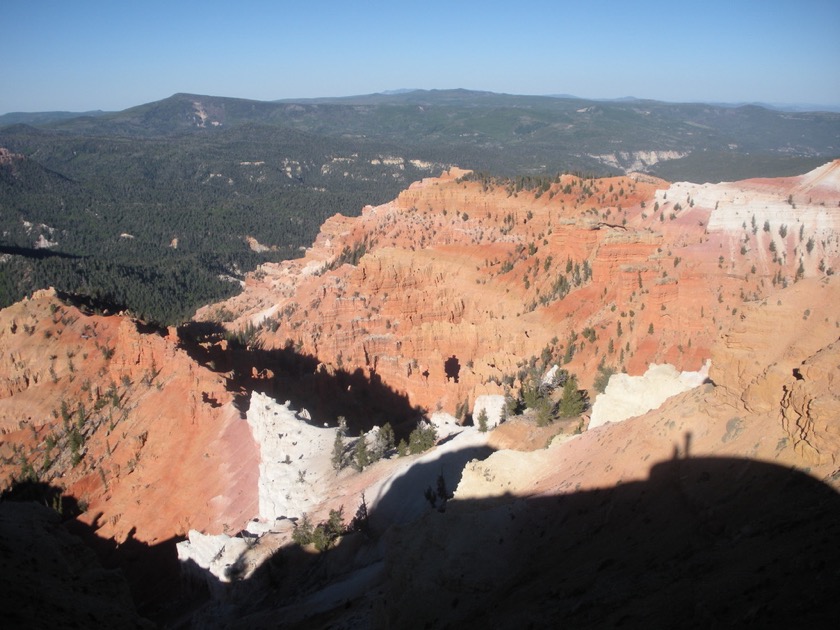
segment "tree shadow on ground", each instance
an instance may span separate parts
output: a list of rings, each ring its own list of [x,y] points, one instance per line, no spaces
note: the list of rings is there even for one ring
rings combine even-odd
[[[370,430],[373,426],[391,422],[398,439],[405,438],[425,414],[425,410],[410,403],[405,395],[392,389],[374,372],[367,373],[360,368],[353,371],[328,369],[314,356],[299,353],[291,346],[280,349],[266,350],[259,347],[245,346],[235,341],[220,343],[224,338],[225,331],[221,325],[210,322],[192,322],[178,329],[180,345],[194,360],[216,371],[228,374],[228,390],[235,394],[235,403],[243,416],[247,413],[251,391],[267,394],[281,401],[292,400],[297,407],[305,408],[318,425],[337,426],[337,417],[344,416],[352,434]]]
[[[11,245],[4,245],[0,244],[0,255],[7,254],[33,259],[40,260],[51,258],[80,259],[84,257],[81,256],[53,250],[46,248],[39,248],[23,247]]]

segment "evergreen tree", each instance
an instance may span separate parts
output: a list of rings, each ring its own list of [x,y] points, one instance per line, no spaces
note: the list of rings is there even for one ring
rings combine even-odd
[[[488,418],[487,414],[486,409],[482,408],[478,415],[477,422],[479,431],[483,433],[488,430]]]
[[[593,384],[593,388],[599,393],[603,393],[607,387],[610,377],[615,373],[615,369],[610,367],[606,367],[603,365],[598,365],[598,373]]]
[[[337,432],[335,437],[332,454],[331,461],[334,470],[339,471],[343,468],[344,460],[343,462],[344,444],[341,433]]]
[[[409,455],[409,446],[405,439],[401,439],[397,446],[398,457],[403,457]]]
[[[377,438],[377,459],[387,456],[394,448],[395,444],[395,436],[394,431],[390,423],[386,422],[380,429]]]
[[[369,529],[369,517],[364,492],[361,493],[361,502],[353,519],[348,529],[352,531],[367,533]]]
[[[571,417],[579,415],[584,411],[586,404],[584,396],[578,389],[577,381],[575,375],[570,375],[563,388],[563,394],[559,406],[559,415],[563,417]]]
[[[412,431],[409,437],[408,449],[411,454],[418,454],[430,449],[434,446],[437,440],[437,435],[435,427],[427,422],[421,422],[419,426]]]
[[[355,445],[353,456],[354,467],[360,472],[371,463],[371,455],[368,449],[366,439],[364,434],[361,434]]]
[[[340,471],[344,465],[344,443],[343,439],[346,434],[346,420],[344,416],[339,416],[338,421],[338,426],[334,442],[331,460],[332,466],[336,471]]]

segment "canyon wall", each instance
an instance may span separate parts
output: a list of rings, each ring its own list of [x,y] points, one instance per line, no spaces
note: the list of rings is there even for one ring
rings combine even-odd
[[[840,281],[834,273],[840,254],[840,162],[799,177],[718,184],[668,183],[640,175],[597,180],[564,175],[529,189],[520,182],[465,178],[460,170],[417,183],[387,205],[366,208],[360,218],[331,217],[302,259],[259,267],[236,298],[203,308],[197,316],[239,334],[245,342],[191,340],[175,330],[158,330],[123,315],[96,314],[70,298],[45,290],[0,312],[0,475],[6,488],[16,480],[35,480],[58,487],[78,503],[78,523],[118,548],[161,544],[189,535],[183,555],[208,569],[219,600],[205,611],[209,619],[266,622],[280,610],[292,620],[330,611],[332,621],[387,618],[396,626],[428,614],[427,599],[454,598],[452,623],[483,613],[485,586],[505,583],[506,560],[521,568],[553,549],[573,550],[601,530],[624,534],[642,494],[623,504],[613,524],[603,489],[663,490],[681,499],[679,517],[696,541],[710,534],[719,549],[765,525],[753,516],[778,507],[768,499],[729,530],[703,483],[713,477],[716,489],[736,488],[744,500],[773,496],[780,472],[837,488],[839,442],[837,381]],[[284,352],[351,398],[369,402],[363,381],[424,408],[437,424],[439,444],[425,455],[386,458],[360,471],[333,471],[329,457],[336,418],[306,414],[297,400],[281,406],[265,394],[291,389],[291,375],[262,368],[261,360]],[[645,373],[653,363],[696,372],[711,359],[708,383],[668,398],[660,407],[620,422],[586,428],[585,418],[539,428],[528,413],[493,427],[505,407],[505,398],[555,364],[576,374],[592,396],[599,365],[625,372],[618,381]],[[313,577],[293,570],[310,566],[304,551],[282,572],[270,572],[286,559],[293,525],[283,517],[308,515],[317,523],[341,508],[347,521],[366,499],[371,530],[349,534]],[[302,575],[307,597],[263,614],[259,587],[296,589]],[[768,536],[826,518],[795,492],[790,498],[807,518],[787,515]],[[457,425],[450,415],[456,408],[492,411],[489,434]],[[247,561],[256,582],[220,587],[215,579]],[[670,505],[645,505],[643,513],[671,533]],[[432,510],[425,492],[441,477],[448,499]],[[702,563],[707,554],[679,548],[675,556]],[[797,537],[810,555],[822,532]],[[770,487],[754,481],[756,467],[769,471]],[[647,575],[643,557],[630,574]],[[362,374],[362,381],[341,381],[340,374]],[[759,574],[747,553],[745,574]],[[536,528],[522,538],[523,521]],[[741,509],[725,494],[726,509]],[[645,526],[630,532],[645,541]]]
[[[59,485],[85,507],[82,517],[104,537],[124,540],[130,536],[147,543],[161,542],[197,527],[209,532],[227,528],[238,531],[257,510],[257,450],[246,422],[241,421],[224,376],[199,365],[179,345],[175,331],[156,331],[127,317],[87,314],[48,291],[40,291],[31,298],[3,310],[0,331],[0,468],[3,480],[37,477],[41,482]]]
[[[744,306],[804,277],[823,277],[837,267],[840,245],[837,238],[840,164],[834,162],[802,177],[717,184],[672,184],[641,175],[592,180],[566,175],[530,192],[509,182],[465,178],[461,170],[418,182],[387,205],[366,208],[360,218],[333,217],[325,223],[315,243],[300,260],[264,265],[248,277],[242,295],[199,310],[198,317],[241,330],[251,327],[254,340],[265,348],[294,347],[334,369],[362,369],[429,410],[441,408],[451,412],[465,400],[471,405],[479,395],[517,390],[535,366],[543,369],[556,362],[578,375],[582,386],[590,386],[600,364],[638,376],[653,362],[669,363],[681,370],[698,370],[710,356],[712,343],[735,322]]]

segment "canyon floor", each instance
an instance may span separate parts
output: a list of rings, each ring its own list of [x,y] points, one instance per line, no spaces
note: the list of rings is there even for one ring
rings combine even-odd
[[[780,623],[826,627],[836,619],[835,585],[840,581],[840,312],[840,279],[840,162],[798,177],[713,184],[670,183],[644,176],[496,180],[455,170],[415,184],[394,200],[352,219],[335,215],[300,259],[258,267],[238,297],[199,310],[193,323],[169,330],[152,328],[126,314],[100,313],[76,297],[44,290],[0,312],[0,474],[6,490],[0,510],[4,597],[23,622],[38,615],[57,625],[256,627],[521,627],[677,624],[694,627]],[[576,378],[580,392],[601,411],[546,419],[522,403],[555,364]],[[339,514],[345,526],[321,550],[292,540],[304,517],[315,525]],[[436,429],[433,448],[408,448],[419,421]],[[47,589],[36,585],[51,565],[69,567]],[[354,468],[360,441],[382,458]],[[384,424],[394,427],[395,443],[381,448]],[[47,506],[23,509],[13,498],[35,499]],[[490,418],[487,433],[477,427],[481,408]],[[561,387],[544,395],[552,406],[560,402]],[[614,371],[604,395],[595,384]],[[88,557],[78,551],[79,539],[96,552]],[[97,596],[122,603],[97,608]]]

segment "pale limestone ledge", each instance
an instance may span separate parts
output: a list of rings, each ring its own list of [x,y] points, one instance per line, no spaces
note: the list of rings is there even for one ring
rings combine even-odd
[[[604,392],[597,397],[593,406],[588,430],[591,430],[608,423],[617,422],[646,413],[657,408],[668,398],[703,384],[707,380],[711,362],[709,359],[699,372],[679,372],[670,364],[651,364],[643,376],[630,376],[626,374],[613,374]]]
[[[259,480],[259,517],[270,522],[282,517],[301,516],[323,500],[323,494],[318,488],[327,487],[334,474],[330,460],[337,429],[314,426],[307,422],[309,415],[305,410],[295,412],[288,401],[282,405],[265,394],[253,392],[247,418],[253,436],[260,449]]]

